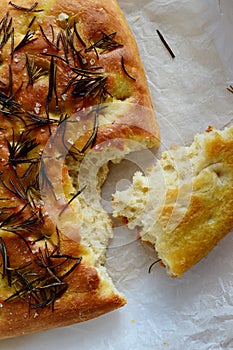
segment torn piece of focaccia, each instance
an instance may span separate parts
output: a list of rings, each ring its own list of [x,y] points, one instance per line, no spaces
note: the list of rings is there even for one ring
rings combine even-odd
[[[197,134],[190,147],[176,147],[163,153],[161,158],[156,165],[151,168],[146,177],[139,172],[134,175],[132,186],[124,191],[115,193],[113,202],[114,210],[114,216],[126,219],[129,228],[141,227],[140,235],[143,242],[148,242],[154,245],[159,257],[166,268],[168,274],[174,277],[180,276],[209,253],[212,248],[228,233],[233,229],[233,126],[220,131],[210,127],[204,134]]]
[[[116,1],[112,0],[61,0],[15,1],[1,0],[0,5],[0,143],[1,151],[0,172],[0,338],[6,338],[87,320],[123,306],[126,301],[124,296],[117,291],[103,266],[107,244],[112,236],[112,223],[99,204],[95,207],[84,199],[88,183],[80,184],[78,179],[80,165],[90,151],[100,157],[104,149],[109,149],[112,157],[121,157],[131,150],[155,146],[159,144],[159,133],[143,68],[134,38]],[[107,171],[98,171],[94,162],[88,172],[100,177],[97,187],[104,181]]]

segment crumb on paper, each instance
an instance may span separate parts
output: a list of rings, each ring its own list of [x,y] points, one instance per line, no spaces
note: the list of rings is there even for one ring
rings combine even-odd
[[[166,341],[164,341],[163,344],[164,346],[168,346],[170,344]]]
[[[137,22],[140,18],[140,15],[136,16],[132,18],[132,23],[133,23]]]
[[[132,320],[129,322],[134,323],[136,322],[135,319],[130,319]]]

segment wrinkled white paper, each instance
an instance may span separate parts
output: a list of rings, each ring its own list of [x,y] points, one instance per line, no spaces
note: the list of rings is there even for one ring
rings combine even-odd
[[[186,350],[233,349],[233,259],[232,255],[233,235],[229,234],[210,254],[180,279],[172,279],[166,276],[165,271],[161,266],[155,265],[149,275],[148,268],[157,258],[152,248],[142,246],[138,240],[136,232],[128,232],[126,228],[117,227],[115,237],[108,251],[107,266],[116,285],[128,297],[128,304],[120,310],[88,322],[68,327],[0,342],[0,348],[6,350],[39,350],[43,349],[58,350],[116,350],[120,349],[151,350],[169,349],[174,350]],[[202,132],[210,125],[221,128],[233,120],[233,95],[226,88],[233,83],[233,0],[120,0],[119,2],[135,35],[147,75],[152,97],[161,131],[162,149],[167,149],[174,143],[187,145],[191,143],[195,133]],[[128,156],[128,161],[118,166],[118,178],[110,177],[114,184],[105,186],[105,201],[109,200],[108,190],[115,191],[114,185],[121,186],[126,184],[123,165],[127,168],[131,166],[138,167],[137,157]],[[173,60],[156,33],[156,29],[160,29],[176,56]]]

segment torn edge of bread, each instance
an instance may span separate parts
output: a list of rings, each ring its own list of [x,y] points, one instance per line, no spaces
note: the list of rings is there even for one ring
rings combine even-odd
[[[130,229],[140,227],[141,241],[151,243],[155,248],[161,261],[166,267],[168,275],[175,277],[179,277],[209,253],[224,236],[233,229],[233,125],[222,130],[217,130],[212,127],[208,128],[205,133],[196,135],[190,147],[176,147],[163,153],[160,160],[148,170],[148,174],[144,175],[139,172],[135,173],[131,187],[121,192],[117,191],[113,197],[114,217],[123,218]]]

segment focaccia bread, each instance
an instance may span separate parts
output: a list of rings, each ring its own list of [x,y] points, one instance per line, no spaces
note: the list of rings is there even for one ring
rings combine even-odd
[[[0,338],[6,338],[87,320],[123,306],[126,301],[124,296],[118,292],[103,266],[107,244],[112,236],[112,224],[106,213],[98,206],[94,208],[85,199],[86,184],[80,187],[78,176],[81,162],[90,151],[100,157],[106,148],[111,150],[113,159],[116,152],[118,158],[134,149],[157,146],[159,142],[159,133],[143,68],[134,38],[118,5],[115,0],[62,0],[14,1],[2,0],[0,4],[0,147],[1,151],[0,168]],[[90,174],[95,173],[100,177],[98,187],[105,180],[107,170],[104,166],[97,173],[93,162]]]
[[[176,147],[163,153],[161,158],[156,165],[151,168],[147,176],[137,172],[134,176],[132,185],[125,191],[114,193],[114,216],[124,218],[130,228],[141,227],[140,233],[142,241],[151,243],[155,248],[162,263],[166,266],[167,272],[170,276],[179,277],[209,253],[214,246],[233,228],[233,126],[220,131],[210,127],[205,133],[196,135],[194,141],[190,147]]]

